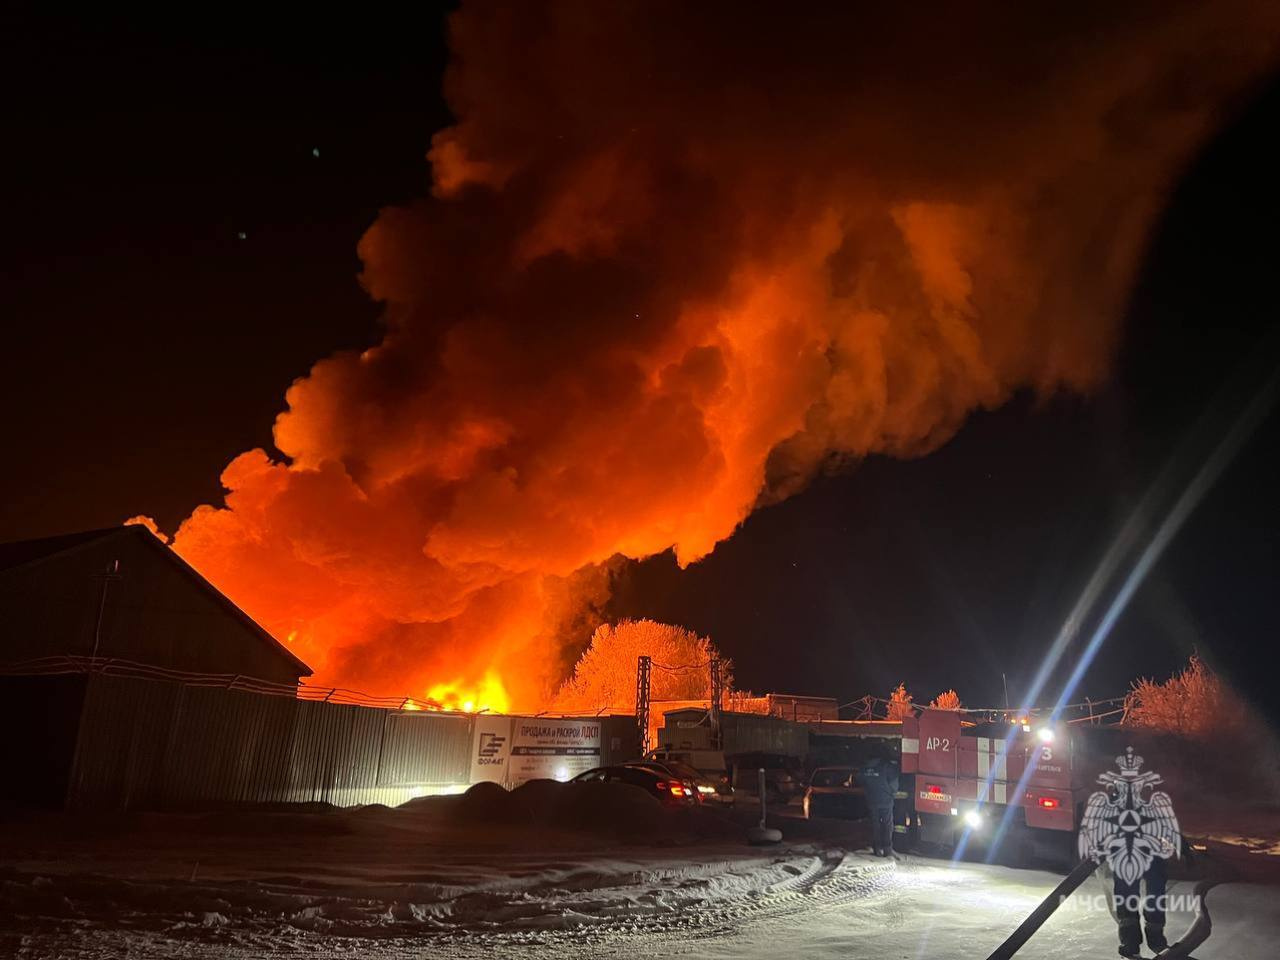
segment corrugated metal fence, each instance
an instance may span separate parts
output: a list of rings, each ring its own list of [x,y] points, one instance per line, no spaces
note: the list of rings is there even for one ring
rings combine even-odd
[[[341,805],[364,803],[397,804],[421,794],[469,782],[473,718],[464,714],[395,711],[363,706],[300,700],[245,691],[129,677],[94,675],[88,679],[67,798],[68,807],[107,809],[168,809],[226,803],[323,801]]]

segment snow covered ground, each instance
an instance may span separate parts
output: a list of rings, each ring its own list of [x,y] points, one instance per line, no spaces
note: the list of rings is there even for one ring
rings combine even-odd
[[[847,827],[768,849],[748,847],[715,823],[664,830],[644,842],[600,829],[460,817],[443,801],[407,809],[110,817],[93,820],[33,816],[0,824],[0,957],[244,957],[286,955],[368,957],[652,957],[984,958],[1061,879],[1052,873],[906,857],[889,862],[851,851]],[[1215,933],[1195,954],[1202,960],[1272,958],[1280,941],[1280,887],[1231,882],[1209,894]],[[1054,916],[1018,955],[1028,957],[1115,956],[1115,929],[1096,878]],[[1179,934],[1191,918],[1185,911],[1170,916],[1170,934]],[[1170,893],[1189,893],[1190,883],[1181,882]]]

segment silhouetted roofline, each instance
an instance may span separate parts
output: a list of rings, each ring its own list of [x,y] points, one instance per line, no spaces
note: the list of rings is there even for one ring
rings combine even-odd
[[[148,548],[162,553],[164,559],[176,567],[236,619],[271,647],[272,652],[282,656],[298,668],[302,676],[311,676],[313,672],[311,668],[148,529],[138,523],[116,527],[86,531],[24,541],[16,541],[0,544],[0,573],[8,573],[26,566],[35,566],[48,560],[74,553],[90,545],[112,538],[133,536],[145,542]]]
[[[117,532],[122,528],[112,528],[75,532],[42,538],[0,543],[0,573],[38,562],[49,557],[63,554],[85,544],[90,543]]]

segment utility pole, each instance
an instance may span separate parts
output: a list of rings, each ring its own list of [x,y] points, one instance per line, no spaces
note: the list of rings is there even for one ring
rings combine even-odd
[[[93,578],[101,581],[98,607],[96,616],[91,654],[91,660],[95,660],[98,655],[104,618],[109,582],[121,580],[122,576],[119,572],[119,560],[111,560],[104,573],[94,575]]]
[[[637,668],[636,697],[636,720],[641,756],[644,757],[650,750],[649,734],[650,716],[650,688],[651,658],[645,654],[638,657]]]
[[[717,658],[711,658],[709,663],[710,671],[710,686],[711,694],[710,701],[711,747],[718,750],[722,744],[722,729],[721,720],[723,693],[723,682],[721,672],[721,661]]]

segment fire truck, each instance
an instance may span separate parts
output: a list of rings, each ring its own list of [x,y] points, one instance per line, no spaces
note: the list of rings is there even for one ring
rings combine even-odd
[[[1094,786],[1083,772],[1087,766],[1079,738],[1067,726],[1049,727],[1027,717],[1010,722],[973,722],[958,710],[924,709],[919,716],[902,720],[898,831],[907,833],[910,841],[946,848],[956,846],[964,836],[968,846],[987,847],[999,836],[1001,844],[1031,845],[1035,855],[1062,862],[1074,862],[1074,839],[1084,802]]]

